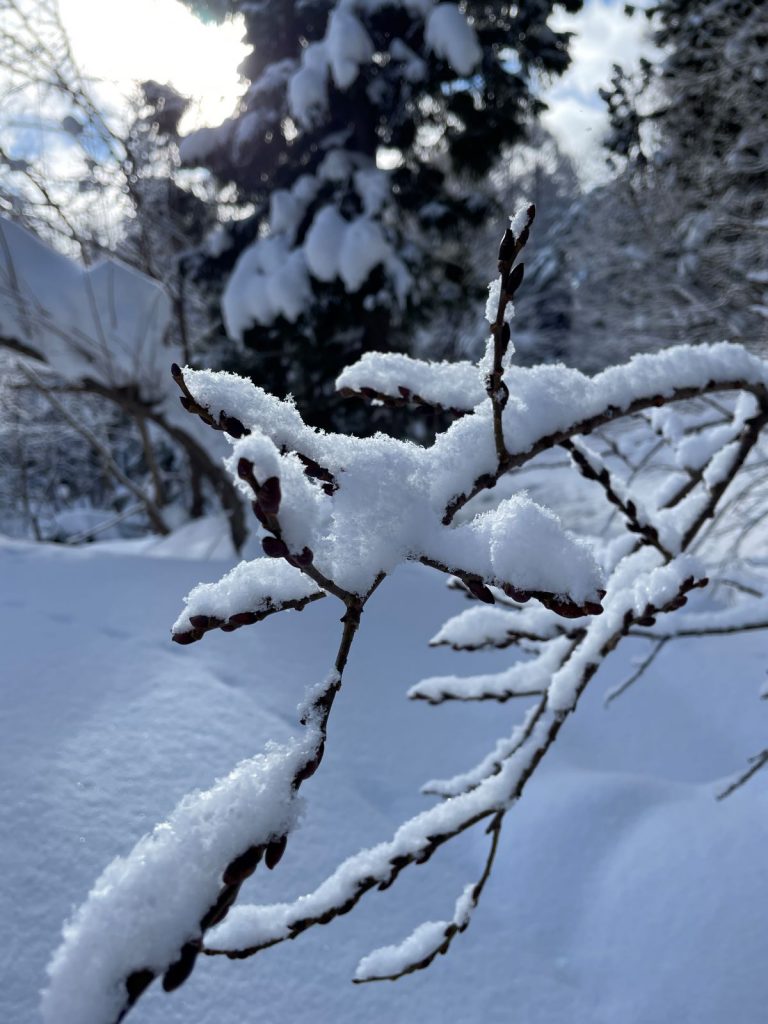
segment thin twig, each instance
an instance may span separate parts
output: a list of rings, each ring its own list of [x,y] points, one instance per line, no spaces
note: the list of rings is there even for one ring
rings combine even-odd
[[[762,751],[749,759],[750,767],[744,772],[724,790],[717,795],[717,799],[721,800],[726,798],[743,785],[768,763],[768,747]]]
[[[605,697],[604,704],[606,707],[638,681],[655,660],[671,637],[664,637],[656,642],[652,650],[649,654],[629,677],[617,687],[609,692]]]

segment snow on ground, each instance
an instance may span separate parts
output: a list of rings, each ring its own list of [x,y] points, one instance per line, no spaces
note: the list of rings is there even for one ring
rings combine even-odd
[[[430,970],[391,984],[351,985],[357,961],[377,947],[400,943],[423,921],[448,919],[465,885],[480,874],[487,840],[480,830],[451,843],[427,866],[409,869],[390,892],[371,895],[349,916],[244,962],[201,960],[187,985],[169,997],[154,985],[129,1018],[147,1024],[315,1024],[506,1023],[543,1024],[751,1024],[763,1018],[768,992],[764,960],[768,931],[764,910],[768,896],[768,799],[763,775],[722,804],[713,799],[718,784],[766,744],[768,708],[756,698],[765,679],[768,636],[758,634],[670,643],[641,681],[606,710],[601,700],[646,648],[628,641],[598,675],[555,749],[505,823],[496,869],[468,931]],[[0,912],[4,925],[0,1022],[34,1024],[47,961],[59,940],[61,924],[114,855],[125,852],[191,788],[204,786],[272,739],[282,743],[293,734],[302,687],[323,677],[333,657],[340,609],[329,599],[228,635],[212,634],[188,649],[170,644],[169,630],[193,584],[218,578],[231,564],[205,525],[166,541],[107,543],[76,549],[0,542],[1,699]],[[320,772],[303,789],[307,815],[273,875],[260,868],[241,894],[246,902],[291,898],[313,887],[346,855],[390,836],[403,817],[429,805],[418,789],[426,779],[456,774],[470,766],[523,714],[520,705],[431,707],[404,699],[407,688],[427,675],[493,671],[512,663],[512,652],[461,654],[426,646],[446,618],[467,606],[432,573],[412,564],[400,569],[371,600],[331,722],[328,752]]]

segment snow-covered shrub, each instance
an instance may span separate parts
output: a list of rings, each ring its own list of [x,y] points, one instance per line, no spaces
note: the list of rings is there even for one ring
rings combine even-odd
[[[667,624],[667,617],[714,580],[727,585],[697,551],[718,509],[732,501],[734,480],[743,467],[749,489],[751,458],[768,418],[768,365],[737,346],[685,347],[640,357],[591,378],[559,365],[520,369],[511,364],[511,301],[524,276],[519,260],[535,212],[531,206],[514,217],[499,247],[499,279],[491,286],[486,314],[491,326],[486,354],[479,364],[424,364],[399,356],[370,355],[340,376],[338,386],[375,400],[450,410],[456,419],[429,448],[379,435],[363,439],[320,432],[307,426],[294,406],[231,374],[173,368],[185,408],[231,438],[230,468],[263,530],[263,556],[239,565],[218,582],[195,587],[172,630],[175,641],[191,645],[212,629],[232,630],[327,597],[343,606],[338,652],[329,672],[306,691],[295,739],[242,762],[209,790],[186,796],[167,821],[108,867],[69,924],[52,963],[42,1009],[50,1024],[105,1024],[120,1020],[157,976],[168,992],[186,981],[200,954],[244,958],[350,911],[371,890],[388,888],[409,866],[425,862],[440,846],[480,823],[490,836],[488,858],[478,880],[466,886],[446,920],[424,924],[400,945],[377,950],[359,963],[356,982],[393,978],[426,966],[466,928],[492,868],[500,828],[605,658],[628,633],[648,635],[656,644],[678,634],[751,628],[767,623],[768,609],[754,586],[731,578],[740,602],[729,607],[717,599]],[[433,642],[464,648],[520,644],[531,656],[500,675],[428,679],[411,688],[410,697],[429,701],[531,698],[520,722],[473,769],[424,787],[439,800],[400,826],[391,839],[348,858],[319,887],[291,903],[234,907],[241,886],[262,860],[269,869],[278,865],[298,816],[300,786],[321,767],[332,709],[367,601],[398,564],[412,559],[444,574],[478,603],[445,625]],[[604,495],[614,528],[595,528],[593,542],[567,531],[556,516],[513,484],[533,460],[563,448],[580,474]],[[650,466],[665,444],[668,465],[641,494],[633,484],[643,461]],[[479,505],[504,479],[510,483],[501,501]],[[690,406],[716,393],[715,404]]]
[[[106,257],[86,267],[49,247],[30,231],[8,219],[0,218],[0,348],[10,353],[5,362],[28,389],[39,391],[43,406],[52,405],[57,416],[78,433],[145,516],[156,532],[167,533],[169,529],[161,509],[164,493],[179,476],[192,485],[175,488],[182,492],[199,490],[204,479],[230,517],[232,540],[238,548],[245,538],[242,504],[219,462],[220,451],[213,436],[200,442],[189,429],[186,417],[175,401],[175,388],[165,368],[175,358],[180,358],[181,347],[168,342],[173,304],[163,284],[118,259]],[[91,404],[109,403],[113,418],[121,418],[121,429],[112,439],[103,424],[95,431],[88,427],[81,402],[79,413],[70,411],[57,395],[61,390],[93,397]],[[142,473],[121,467],[126,451],[139,444],[145,466]],[[172,473],[160,474],[159,464],[163,451],[170,453]],[[154,497],[148,495],[144,477],[154,485]]]

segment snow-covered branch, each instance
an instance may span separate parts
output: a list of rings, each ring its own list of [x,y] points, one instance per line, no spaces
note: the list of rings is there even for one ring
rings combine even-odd
[[[361,391],[373,379],[386,395],[402,388],[443,409],[459,409],[458,390],[475,402],[426,448],[378,434],[364,439],[309,428],[294,406],[233,375],[173,367],[184,408],[230,439],[228,470],[250,504],[262,533],[263,557],[242,563],[218,582],[196,586],[174,628],[174,639],[187,644],[214,628],[230,630],[284,610],[297,610],[327,594],[345,608],[333,670],[307,692],[299,716],[297,740],[243,764],[210,791],[185,799],[167,822],[107,871],[69,925],[54,961],[43,1007],[50,1024],[109,1024],[122,1018],[156,976],[168,991],[185,981],[201,952],[242,959],[347,913],[372,889],[387,889],[407,867],[427,861],[441,846],[482,821],[490,820],[491,851],[480,881],[466,890],[449,920],[425,924],[399,946],[377,951],[360,964],[357,981],[396,976],[427,966],[465,929],[491,870],[501,822],[519,798],[604,660],[625,636],[649,630],[657,645],[692,621],[723,628],[728,614],[695,610],[675,627],[673,614],[708,583],[709,566],[689,552],[755,447],[768,418],[768,366],[736,345],[684,348],[641,357],[590,378],[561,366],[512,368],[508,302],[523,277],[517,263],[533,213],[525,209],[503,237],[499,281],[488,302],[494,313],[488,352],[470,380],[468,363],[454,373],[439,365],[431,381],[424,364],[370,359],[345,379]],[[267,906],[234,907],[242,883],[261,862],[276,866],[296,821],[297,791],[322,763],[329,718],[369,597],[401,563],[414,560],[458,579],[471,597],[484,603],[450,620],[431,642],[465,650],[520,645],[532,656],[495,675],[443,676],[416,683],[409,696],[429,701],[533,698],[520,723],[468,771],[424,787],[438,802],[399,827],[389,841],[349,857],[317,889],[290,902]],[[588,449],[580,436],[643,411],[716,393],[740,392],[751,397],[726,406],[729,422],[703,428],[698,458],[688,449],[657,493],[634,499],[607,455]],[[579,537],[520,489],[481,511],[467,506],[470,499],[556,445],[565,445],[607,506],[621,511],[625,530],[614,538]],[[765,620],[764,601],[749,590],[750,610],[732,613],[736,624]],[[674,451],[684,434],[664,444]]]

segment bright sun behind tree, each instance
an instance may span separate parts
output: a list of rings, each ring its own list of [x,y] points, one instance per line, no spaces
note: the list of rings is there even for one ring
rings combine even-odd
[[[201,125],[218,123],[231,112],[242,89],[236,70],[248,50],[240,41],[244,31],[240,18],[235,18],[220,25],[206,24],[176,0],[132,0],[130,5],[114,0],[60,0],[62,19],[71,39],[73,50],[84,71],[116,89],[117,96],[124,96],[134,81],[151,78],[172,84],[179,91],[193,101],[182,125],[186,131]]]

